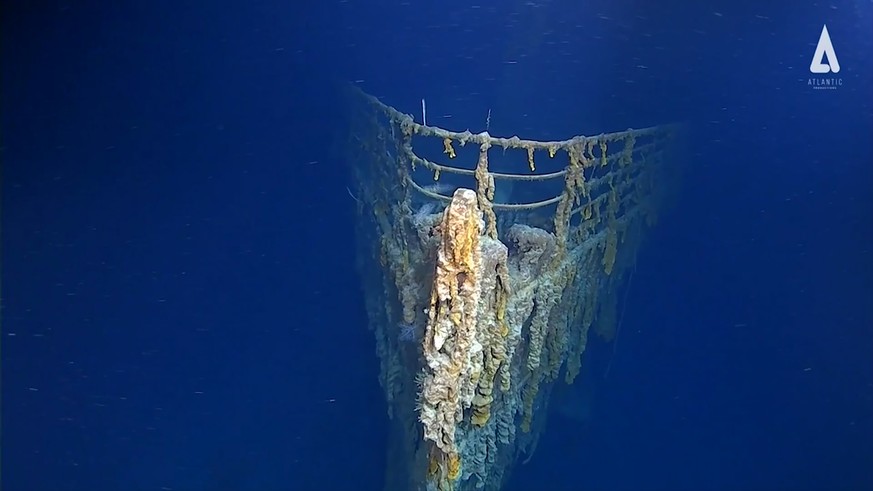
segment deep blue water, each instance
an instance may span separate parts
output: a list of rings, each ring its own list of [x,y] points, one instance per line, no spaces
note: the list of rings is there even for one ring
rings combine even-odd
[[[354,203],[346,191],[352,172],[334,150],[343,108],[336,86],[350,80],[405,112],[418,114],[420,98],[428,98],[429,122],[459,130],[480,125],[488,107],[516,108],[515,117],[496,112],[492,132],[552,138],[678,121],[688,123],[688,160],[677,205],[663,216],[640,252],[609,377],[601,382],[593,423],[583,436],[552,428],[529,463],[516,469],[508,490],[841,490],[873,488],[873,9],[870,1],[796,2],[577,2],[315,2],[4,2],[2,9],[2,484],[3,490],[381,490],[387,433],[387,410],[377,378],[378,364],[354,264]],[[841,67],[838,90],[809,88],[809,62],[823,24],[827,24]]]

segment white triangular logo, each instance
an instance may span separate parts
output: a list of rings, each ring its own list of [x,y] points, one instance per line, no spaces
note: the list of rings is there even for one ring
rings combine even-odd
[[[840,71],[840,66],[826,26],[824,24],[810,67],[810,72],[818,74],[822,74],[830,72],[837,73]],[[824,60],[825,54],[827,57],[827,64]]]

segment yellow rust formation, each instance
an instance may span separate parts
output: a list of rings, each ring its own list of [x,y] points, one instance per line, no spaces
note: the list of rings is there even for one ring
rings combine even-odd
[[[458,454],[455,438],[455,428],[462,420],[464,405],[470,404],[474,387],[481,372],[471,363],[474,358],[481,355],[482,347],[476,340],[480,291],[481,257],[479,250],[480,215],[474,191],[460,189],[444,212],[441,227],[441,239],[437,252],[436,265],[424,341],[424,355],[427,363],[419,397],[420,419],[424,429],[424,438],[434,445],[445,455],[450,457]]]
[[[530,456],[544,427],[549,394],[556,383],[578,383],[591,330],[608,342],[617,335],[617,294],[633,265],[646,226],[654,224],[669,182],[662,177],[669,161],[668,144],[676,129],[666,126],[543,142],[447,130],[424,125],[365,94],[355,93],[349,157],[358,176],[355,196],[361,213],[358,248],[371,329],[375,332],[381,365],[380,378],[395,426],[386,479],[386,489],[467,490],[499,491],[516,459]],[[517,153],[518,172],[494,173],[489,161],[494,152]],[[497,200],[498,190],[549,189],[552,195],[518,194],[510,201]],[[415,142],[435,138],[429,158],[416,151]],[[535,163],[536,151],[545,151],[550,159]]]
[[[440,241],[436,253],[436,261],[423,346],[423,352],[426,363],[419,381],[418,410],[425,440],[433,445],[430,469],[436,471],[435,482],[447,482],[457,479],[462,464],[455,438],[456,429],[463,419],[464,411],[471,409],[471,424],[482,427],[489,421],[496,374],[506,356],[505,340],[508,333],[505,321],[508,274],[506,266],[507,251],[505,246],[483,234],[481,213],[476,192],[466,189],[458,189],[445,210],[438,227]]]
[[[444,150],[444,154],[448,155],[449,159],[455,159],[456,155],[455,151],[452,145],[452,138],[443,138]]]

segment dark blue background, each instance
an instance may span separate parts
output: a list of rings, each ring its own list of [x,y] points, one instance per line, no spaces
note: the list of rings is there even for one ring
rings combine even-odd
[[[532,462],[518,468],[508,489],[787,489],[836,490],[873,488],[873,133],[873,27],[870,1],[792,2],[734,6],[729,2],[510,2],[474,9],[462,2],[101,2],[4,2],[2,20],[2,485],[5,490],[253,490],[382,489],[388,413],[377,382],[378,365],[354,265],[353,203],[346,190],[351,174],[335,150],[342,109],[336,84],[351,80],[406,112],[416,113],[424,93],[450,102],[456,94],[480,93],[479,101],[436,123],[458,130],[478,124],[505,72],[507,46],[539,45],[523,89],[551,100],[530,123],[544,133],[573,126],[576,111],[590,110],[606,131],[678,120],[689,122],[689,153],[680,200],[651,234],[639,258],[609,379],[603,382],[592,430],[576,439],[570,429],[547,431]],[[808,65],[823,23],[827,23],[843,69],[844,86],[833,92],[807,88]],[[540,19],[533,29],[517,19]]]

